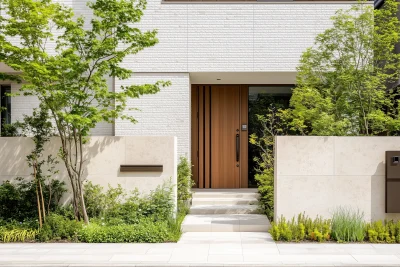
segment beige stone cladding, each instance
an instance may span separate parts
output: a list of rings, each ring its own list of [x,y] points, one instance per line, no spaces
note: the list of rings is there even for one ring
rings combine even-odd
[[[387,219],[400,219],[400,214],[385,214],[385,151],[394,150],[400,150],[400,137],[320,137],[282,136],[276,138],[275,185],[275,218],[284,217],[289,218],[303,212],[312,217],[320,215],[329,219],[336,207],[354,207],[363,212],[366,220],[371,221]]]

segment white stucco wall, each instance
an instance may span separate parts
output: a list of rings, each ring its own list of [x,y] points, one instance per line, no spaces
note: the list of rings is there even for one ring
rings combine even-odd
[[[138,188],[140,192],[145,193],[149,192],[170,179],[175,186],[177,182],[177,141],[176,137],[166,136],[132,136],[128,137],[92,137],[86,147],[84,155],[87,160],[84,178],[102,186],[106,189],[109,184],[114,187],[120,184],[128,191]],[[33,147],[33,142],[30,138],[24,137],[0,137],[0,182],[18,177],[30,178],[32,171],[26,163],[26,157]],[[125,172],[121,173],[119,170],[121,164],[144,165],[163,165],[163,172]],[[56,157],[60,146],[59,137],[53,137],[46,147],[45,158],[49,153]],[[68,184],[68,177],[64,166],[60,159],[57,169],[61,171],[55,178],[63,180]],[[174,197],[176,200],[176,185],[174,188]]]
[[[400,137],[325,137],[281,136],[276,138],[275,173],[275,218],[278,219],[282,215],[287,218],[291,218],[303,212],[312,217],[320,215],[328,219],[336,207],[341,206],[355,207],[363,211],[366,220],[400,219],[400,214],[385,214],[385,151],[394,150],[400,150]]]

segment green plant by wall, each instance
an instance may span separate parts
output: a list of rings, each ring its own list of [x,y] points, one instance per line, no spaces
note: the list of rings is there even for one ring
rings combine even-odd
[[[331,221],[323,219],[320,216],[313,220],[303,214],[299,214],[296,219],[294,216],[291,220],[287,220],[283,217],[280,218],[277,223],[272,223],[270,231],[271,235],[275,241],[287,241],[296,242],[308,240],[321,242],[330,240],[331,236]]]
[[[358,210],[350,208],[343,207],[339,207],[334,210],[332,218],[332,239],[333,239],[339,242],[360,242],[364,240],[365,236],[365,229],[364,214]]]
[[[80,230],[79,239],[81,242],[94,243],[129,243],[133,242],[144,243],[150,243],[165,242],[170,240],[170,234],[168,231],[168,222],[154,222],[151,220],[146,220],[144,219],[137,224],[133,225],[122,224],[118,225],[103,226],[93,223],[85,226]]]
[[[298,215],[297,219],[293,217],[292,220],[287,220],[282,216],[277,223],[272,223],[270,233],[275,241],[297,242],[302,241],[316,241],[321,242],[326,241],[349,242],[363,242],[365,241],[373,243],[400,243],[400,221],[378,221],[371,223],[365,223],[363,219],[363,215],[360,211],[349,208],[338,207],[334,212],[332,219],[328,220],[318,217],[314,220],[302,214]]]
[[[4,122],[6,121],[4,119],[3,122],[1,125],[1,129],[0,136],[3,137],[14,137],[21,136],[22,134],[22,124],[19,122],[9,123],[9,124]],[[1,113],[1,108],[0,111]]]
[[[50,241],[67,240],[74,241],[78,241],[78,234],[81,228],[82,228],[82,224],[73,219],[65,217],[61,215],[57,214],[50,214],[46,219],[46,221],[43,226],[38,233],[38,239],[43,242]]]
[[[366,224],[365,226],[365,230],[367,239],[369,242],[378,243],[400,243],[400,221],[395,222],[393,221],[377,221],[375,222]]]
[[[20,222],[31,219],[36,219],[38,215],[36,197],[36,183],[33,181],[29,181],[22,178],[16,178],[15,181],[5,181],[0,186],[0,218],[7,219],[8,221],[15,220]],[[65,187],[65,183],[58,180],[48,180],[44,185],[43,190],[43,194],[47,208],[50,212],[54,211],[58,208],[58,204],[62,195],[66,191]]]
[[[119,223],[134,224],[138,223],[143,218],[151,217],[155,221],[160,220],[165,221],[172,217],[174,210],[174,203],[172,200],[173,188],[170,182],[167,182],[157,188],[146,195],[140,195],[137,189],[129,193],[128,193],[119,185],[116,187],[109,186],[106,192],[100,185],[93,185],[90,181],[85,184],[84,190],[85,192],[85,201],[89,217],[96,219],[102,218],[107,223],[115,224]]]
[[[177,174],[178,196],[178,200],[187,200],[192,198],[192,194],[191,189],[194,184],[195,184],[192,178],[191,164],[190,164],[189,160],[185,157],[180,157],[180,161],[177,168]]]
[[[5,242],[3,243],[16,242],[34,241],[35,240],[38,233],[38,230],[34,229],[16,229],[8,230],[1,227],[0,228],[0,241]]]

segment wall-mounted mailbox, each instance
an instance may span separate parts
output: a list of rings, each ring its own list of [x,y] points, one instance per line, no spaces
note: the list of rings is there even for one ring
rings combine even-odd
[[[120,165],[120,172],[163,172],[163,165]]]
[[[386,191],[386,213],[400,213],[400,151],[386,151]]]

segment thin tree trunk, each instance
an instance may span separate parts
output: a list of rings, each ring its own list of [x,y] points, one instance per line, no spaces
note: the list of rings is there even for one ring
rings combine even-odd
[[[41,200],[42,209],[43,217],[43,221],[45,224],[46,218],[45,205],[44,200],[42,187],[40,179],[36,179],[38,180],[39,189]]]
[[[39,224],[40,228],[42,228],[42,215],[40,202],[39,193],[39,188],[37,179],[36,174],[36,166],[34,162],[33,166],[34,176],[34,180],[36,183],[36,188],[37,204],[38,208]]]
[[[47,205],[47,213],[49,216],[51,202],[52,198],[52,187],[51,182],[50,180],[48,188],[49,192],[49,197]]]

